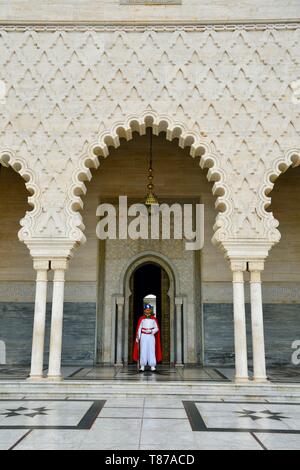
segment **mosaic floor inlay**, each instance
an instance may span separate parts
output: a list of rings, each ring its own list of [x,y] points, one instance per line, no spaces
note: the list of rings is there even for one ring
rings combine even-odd
[[[300,450],[300,402],[269,403],[264,400],[222,402],[221,395],[218,401],[205,402],[191,399],[184,401],[178,396],[114,397],[99,401],[87,400],[70,400],[66,395],[65,400],[0,400],[0,450],[167,450],[264,450],[268,449],[281,450]]]
[[[229,402],[223,403],[217,402],[185,401],[184,405],[192,427],[193,431],[228,432],[270,432],[275,433],[279,432],[283,433],[300,434],[300,408],[299,404],[283,403],[278,404],[249,402]]]
[[[61,400],[39,401],[10,401],[0,400],[0,429],[82,429],[90,429],[92,425],[104,406],[105,401],[71,401]]]
[[[155,373],[148,370],[144,373],[139,373],[136,366],[122,367],[107,367],[95,366],[85,367],[67,366],[63,367],[62,372],[65,380],[102,380],[125,381],[153,382],[231,382],[234,378],[234,369],[229,367],[183,367],[169,367],[160,365]],[[300,367],[278,367],[268,369],[268,374],[269,380],[273,383],[286,383],[295,384],[300,383]],[[30,367],[12,366],[0,366],[0,380],[25,380],[28,376],[30,371]],[[47,375],[47,368],[43,371]],[[250,377],[253,375],[250,369]]]

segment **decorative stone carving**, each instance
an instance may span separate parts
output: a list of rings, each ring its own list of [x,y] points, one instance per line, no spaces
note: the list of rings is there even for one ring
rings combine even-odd
[[[209,167],[208,178],[215,183],[213,187],[219,213],[215,227],[215,241],[221,244],[225,241],[274,244],[280,237],[275,219],[266,209],[270,201],[267,194],[272,188],[274,178],[300,158],[300,112],[292,84],[300,77],[300,28],[299,24],[265,25],[248,25],[114,26],[3,26],[0,30],[0,79],[6,83],[6,103],[0,105],[0,120],[1,156],[5,148],[11,149],[7,156],[21,155],[22,161],[38,175],[38,185],[32,171],[28,172],[34,210],[22,220],[21,239],[53,240],[74,243],[82,243],[84,224],[78,211],[82,206],[81,196],[86,190],[83,182],[91,177],[90,169],[99,165],[98,157],[107,157],[109,146],[118,147],[121,136],[130,139],[134,130],[144,134],[146,125],[152,125],[155,132],[166,131],[168,139],[179,138],[179,146],[191,146],[191,156],[200,158],[201,167]]]
[[[163,115],[159,116],[152,111],[147,111],[139,116],[135,115],[129,116],[125,122],[117,122],[112,128],[110,132],[104,131],[87,149],[86,153],[82,155],[78,166],[73,176],[73,183],[70,194],[70,205],[66,207],[70,217],[70,225],[72,229],[70,236],[79,242],[82,241],[82,235],[81,228],[84,222],[75,210],[82,206],[81,200],[79,195],[85,193],[86,189],[83,181],[91,179],[90,167],[98,168],[99,164],[99,157],[107,157],[109,154],[109,146],[119,147],[120,143],[120,138],[126,138],[126,140],[131,140],[133,136],[133,131],[137,131],[141,135],[146,134],[146,126],[152,126],[154,134],[158,135],[161,131],[166,132],[166,136],[168,140],[179,139],[179,144],[182,148],[191,147],[191,156],[195,158],[200,157],[199,165],[203,168],[209,168],[207,175],[209,181],[214,181],[213,192],[217,196],[216,208],[225,211],[217,217],[215,241],[218,242],[227,237],[226,227],[230,224],[225,215],[231,212],[231,204],[230,199],[225,196],[230,193],[226,185],[224,172],[221,167],[221,164],[217,156],[210,147],[209,143],[204,141],[197,133],[188,130],[181,123],[171,120],[168,115]]]

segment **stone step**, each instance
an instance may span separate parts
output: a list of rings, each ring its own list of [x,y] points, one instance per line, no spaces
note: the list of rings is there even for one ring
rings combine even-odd
[[[17,399],[25,397],[38,399],[73,398],[83,399],[112,397],[137,396],[160,396],[177,395],[183,398],[216,399],[233,400],[240,399],[250,400],[261,399],[281,401],[292,400],[300,400],[300,384],[257,384],[251,383],[247,384],[219,383],[208,382],[194,383],[196,382],[141,383],[126,381],[72,381],[52,382],[46,381],[33,383],[28,381],[0,381],[0,399],[13,398]]]

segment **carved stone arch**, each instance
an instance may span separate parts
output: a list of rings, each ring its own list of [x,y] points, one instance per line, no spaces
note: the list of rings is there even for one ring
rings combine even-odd
[[[139,268],[142,264],[149,263],[155,263],[162,267],[167,273],[170,278],[174,283],[174,288],[176,295],[181,295],[180,288],[180,279],[179,274],[176,267],[172,261],[166,256],[162,254],[155,251],[145,251],[140,253],[139,253],[128,261],[124,267],[121,274],[120,279],[120,293],[124,293],[124,287],[126,290],[128,280],[135,270]]]
[[[40,191],[37,184],[37,178],[35,172],[29,167],[27,162],[24,158],[17,156],[15,152],[9,149],[0,149],[0,164],[5,167],[10,167],[24,179],[26,188],[30,194],[28,201],[29,205],[33,208],[31,211],[27,211],[24,217],[20,221],[21,228],[18,233],[19,240],[25,242],[33,238],[35,222],[36,218],[40,211],[40,205],[39,201]]]
[[[272,202],[272,198],[269,195],[273,189],[275,182],[281,174],[285,173],[290,167],[296,167],[300,165],[300,148],[289,149],[283,156],[281,156],[275,159],[271,167],[266,171],[263,184],[259,190],[259,204],[257,210],[260,217],[264,220],[265,232],[264,236],[271,242],[275,244],[279,242],[281,238],[280,230],[278,230],[279,222],[274,216],[272,212],[266,211]]]
[[[124,299],[125,303],[124,304],[125,309],[124,314],[124,357],[128,357],[128,339],[129,317],[129,299],[132,294],[130,286],[130,280],[135,271],[146,264],[155,264],[165,271],[169,279],[170,283],[168,294],[170,302],[170,352],[171,364],[175,359],[175,340],[174,336],[175,330],[175,298],[181,296],[180,285],[180,277],[175,265],[168,257],[156,251],[143,251],[130,259],[124,267],[120,276],[120,294]]]
[[[85,237],[83,233],[84,227],[82,216],[78,211],[83,208],[82,197],[87,191],[84,181],[90,181],[92,177],[91,168],[97,169],[100,165],[99,158],[106,158],[109,154],[109,147],[119,148],[120,144],[120,139],[124,138],[128,141],[133,138],[133,132],[137,132],[141,135],[145,135],[147,127],[152,127],[154,134],[158,135],[162,132],[166,132],[166,139],[170,141],[177,138],[181,148],[190,147],[190,155],[194,158],[199,158],[199,166],[203,169],[207,169],[207,180],[213,183],[212,192],[216,199],[215,207],[218,212],[215,223],[213,240],[214,244],[220,244],[229,237],[230,223],[230,215],[234,209],[230,195],[230,190],[226,180],[226,175],[219,158],[209,142],[199,134],[188,129],[185,124],[177,121],[166,115],[159,115],[155,112],[149,110],[139,115],[132,115],[122,122],[115,122],[110,130],[102,132],[96,141],[86,146],[80,158],[72,177],[72,181],[68,193],[68,204],[66,210],[69,221],[69,238],[75,242],[80,243],[85,242]]]

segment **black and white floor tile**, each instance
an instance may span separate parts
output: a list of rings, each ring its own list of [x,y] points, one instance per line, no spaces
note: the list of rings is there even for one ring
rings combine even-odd
[[[29,401],[25,400],[0,400],[0,430],[7,429],[51,429],[90,429],[105,404],[105,401],[82,401],[78,400],[74,401],[58,400]]]
[[[139,373],[136,366],[122,367],[102,367],[98,366],[92,367],[85,367],[67,366],[63,367],[62,372],[65,380],[106,380],[121,381],[158,382],[230,382],[234,380],[234,369],[229,367],[220,367],[216,368],[210,367],[190,367],[180,368],[163,366],[159,365],[155,374],[148,370],[144,373]],[[269,380],[273,383],[286,383],[295,384],[300,383],[300,367],[278,367],[268,369]],[[0,366],[0,380],[24,380],[28,377],[30,369],[24,366]],[[47,368],[43,373],[47,374]],[[250,370],[250,377],[253,375]]]
[[[188,400],[184,401],[178,396],[110,398],[96,401],[90,400],[0,400],[0,450],[91,450],[95,449],[124,450],[181,450],[230,449],[235,450],[300,449],[300,403],[269,403],[262,401],[229,402]]]
[[[153,382],[183,382],[187,381],[192,382],[226,382],[231,380],[215,368],[203,368],[199,367],[189,368],[181,368],[162,366],[158,366],[155,374],[148,369],[144,373],[140,373],[136,366],[130,366],[128,367],[100,367],[82,368],[67,377],[68,380],[103,380],[126,381]]]
[[[228,402],[224,403],[214,402],[201,402],[185,401],[184,405],[194,431],[233,432],[270,432],[293,433],[300,434],[300,408],[299,404],[283,403],[279,404],[255,402]]]
[[[29,367],[15,366],[8,366],[10,365],[5,366],[1,365],[3,366],[0,366],[0,380],[20,380],[25,379],[28,377],[30,369]]]

